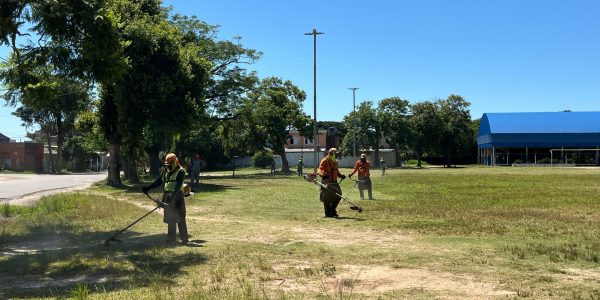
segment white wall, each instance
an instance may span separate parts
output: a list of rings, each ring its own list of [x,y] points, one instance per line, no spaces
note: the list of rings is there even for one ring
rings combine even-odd
[[[396,156],[393,150],[389,151],[387,149],[383,150],[380,150],[379,154],[380,158],[383,157],[386,162],[386,167],[392,167],[396,165]],[[352,168],[355,162],[360,159],[360,156],[344,156],[338,160],[338,165],[342,168]],[[301,155],[301,153],[294,152],[290,153],[285,153],[288,160],[291,171],[295,170],[297,162]],[[305,168],[310,168],[311,170],[314,166],[314,157],[313,153],[302,153]],[[367,160],[371,162],[372,165],[375,165],[374,160],[374,153],[370,153],[372,154],[367,155]],[[277,156],[276,161],[278,167],[281,167],[281,160],[279,156]],[[319,162],[324,157],[322,153],[320,153],[318,158]]]

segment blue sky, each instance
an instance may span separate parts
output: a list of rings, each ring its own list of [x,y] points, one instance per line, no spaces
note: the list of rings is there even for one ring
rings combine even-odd
[[[248,68],[257,71],[260,77],[275,76],[290,80],[307,92],[305,111],[311,115],[313,110],[313,38],[303,34],[315,28],[325,34],[317,37],[317,119],[322,120],[341,120],[352,108],[352,93],[347,87],[357,87],[356,103],[368,100],[377,101],[386,97],[398,96],[411,102],[444,98],[451,94],[459,94],[471,102],[471,116],[478,119],[484,112],[553,111],[568,109],[575,111],[600,111],[600,1],[555,1],[551,0],[507,1],[445,0],[429,1],[345,1],[337,0],[275,1],[257,0],[183,1],[167,0],[164,5],[172,5],[175,12],[196,16],[210,24],[221,26],[219,37],[226,40],[241,35],[244,46],[264,52],[260,61]],[[12,137],[22,137],[25,132],[18,119],[10,116],[11,108],[0,107],[0,132]],[[6,57],[7,48],[2,46],[0,57]]]

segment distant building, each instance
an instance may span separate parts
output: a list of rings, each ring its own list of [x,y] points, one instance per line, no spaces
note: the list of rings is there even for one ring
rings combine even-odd
[[[0,134],[0,164],[3,169],[8,169],[18,171],[29,171],[42,172],[43,168],[43,145],[39,143],[29,142],[16,142],[12,141],[4,135]]]
[[[532,112],[530,113],[485,113],[482,117],[477,139],[479,164],[492,166],[499,165],[512,165],[513,163],[548,164],[599,165],[600,141],[600,112]]]
[[[0,143],[6,143],[10,142],[10,138],[0,133]]]

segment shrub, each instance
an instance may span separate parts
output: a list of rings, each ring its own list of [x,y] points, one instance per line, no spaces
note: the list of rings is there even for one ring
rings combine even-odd
[[[418,160],[414,159],[411,159],[406,162],[406,165],[416,165],[418,164]],[[428,165],[428,163],[426,161],[422,160],[421,163],[421,165]]]
[[[522,164],[523,162],[523,160],[519,159],[517,159],[512,163],[517,164]]]
[[[272,154],[268,152],[261,151],[256,153],[255,153],[252,158],[253,166],[259,168],[264,168],[270,167],[273,161],[273,156]]]

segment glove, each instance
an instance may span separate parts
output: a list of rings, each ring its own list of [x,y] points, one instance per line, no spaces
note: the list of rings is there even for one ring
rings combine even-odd
[[[307,173],[304,177],[307,181],[314,181],[316,179],[316,175],[311,173]]]
[[[341,174],[339,176],[343,181],[346,177],[346,176]]]

